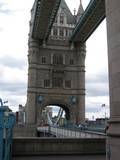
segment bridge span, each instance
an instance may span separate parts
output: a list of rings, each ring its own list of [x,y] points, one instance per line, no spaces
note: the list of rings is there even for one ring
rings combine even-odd
[[[41,0],[43,1],[39,0],[35,0],[35,3],[34,3],[32,11],[34,12],[33,15],[32,19],[31,20],[31,27],[32,29],[31,34],[30,36],[35,39],[38,39],[42,41],[46,39],[47,39],[51,29],[53,23],[55,19],[55,17],[57,13],[61,0]]]
[[[80,18],[76,26],[70,39],[70,41],[75,42],[80,42],[84,43],[90,36],[100,24],[104,19],[106,15],[105,12],[105,0],[91,0],[87,8],[83,14]]]
[[[34,12],[33,16],[31,20],[31,27],[32,29],[31,34],[30,36],[35,39],[42,41],[46,41],[48,38],[54,21],[60,4],[61,0],[50,0],[52,1],[46,0],[42,1],[40,0],[36,0],[33,6],[34,9],[32,9]],[[105,0],[91,0],[87,8],[84,13],[80,18],[70,38],[70,41],[73,42],[80,42],[84,43],[90,36],[104,19],[106,15],[105,12]]]

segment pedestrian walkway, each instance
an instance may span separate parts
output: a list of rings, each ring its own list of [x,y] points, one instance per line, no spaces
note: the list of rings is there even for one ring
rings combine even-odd
[[[48,155],[50,156],[38,156],[28,157],[30,156],[26,157],[28,156],[24,157],[14,157],[13,160],[74,160],[72,159],[77,160],[105,160],[105,155],[85,155],[87,156],[83,155],[56,155],[52,156]]]

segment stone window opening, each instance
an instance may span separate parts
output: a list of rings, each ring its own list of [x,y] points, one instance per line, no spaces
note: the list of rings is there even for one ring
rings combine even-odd
[[[56,25],[58,21],[58,16],[56,16],[55,21]]]
[[[63,55],[59,55],[55,54],[53,56],[53,64],[57,64],[62,65],[63,63]]]
[[[62,88],[63,86],[63,79],[59,77],[53,77],[52,84],[53,88]]]
[[[44,87],[47,87],[45,88],[50,87],[50,80],[49,79],[45,79],[44,82]]]
[[[46,62],[46,57],[43,56],[42,59],[42,64],[45,64]]]
[[[64,37],[64,30],[65,29],[61,28],[59,30],[59,35],[62,37]]]
[[[65,88],[71,88],[71,80],[66,80],[65,83]]]
[[[64,24],[64,14],[60,14],[60,24]]]
[[[70,59],[70,65],[74,65],[74,60],[72,59]]]
[[[66,28],[66,37],[68,37],[68,30]]]
[[[58,36],[58,29],[57,28],[53,28],[53,34],[54,36]]]

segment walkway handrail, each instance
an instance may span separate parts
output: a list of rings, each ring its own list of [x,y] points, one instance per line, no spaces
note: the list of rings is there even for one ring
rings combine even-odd
[[[106,136],[106,135],[105,133],[97,132],[90,131],[86,130],[80,130],[76,128],[66,128],[60,127],[50,126],[49,130],[51,134],[55,135],[57,137],[65,137],[80,138],[102,138]]]
[[[12,114],[14,113],[8,112],[7,111],[8,106],[7,108],[7,106],[3,106],[3,103],[1,103],[0,109],[0,160],[11,160],[12,156],[12,137],[13,129],[15,122],[15,116]],[[2,100],[0,101],[1,102],[2,102]]]

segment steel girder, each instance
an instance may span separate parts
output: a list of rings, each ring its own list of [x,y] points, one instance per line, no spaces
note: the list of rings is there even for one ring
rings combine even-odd
[[[57,12],[58,11],[61,0],[36,0],[35,5],[33,19],[33,23],[31,33],[32,38],[37,39],[42,41],[47,39],[49,35],[51,29],[56,16]]]

